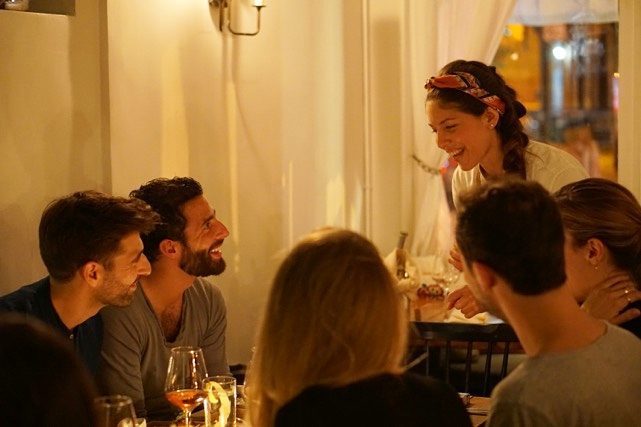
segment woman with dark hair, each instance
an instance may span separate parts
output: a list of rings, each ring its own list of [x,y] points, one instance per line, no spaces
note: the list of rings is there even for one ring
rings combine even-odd
[[[538,182],[551,193],[568,183],[587,178],[587,173],[578,161],[566,152],[546,144],[530,140],[524,132],[520,120],[526,113],[525,107],[517,100],[516,93],[496,71],[495,67],[475,61],[456,60],[441,69],[438,76],[429,78],[425,86],[427,90],[426,111],[429,125],[437,135],[437,145],[459,163],[452,180],[454,203],[458,203],[457,194],[490,178],[510,174]]]
[[[526,109],[517,99],[516,93],[496,71],[495,67],[476,61],[456,60],[443,67],[437,76],[430,77],[427,82],[426,112],[429,125],[436,134],[438,146],[459,164],[452,177],[452,193],[454,204],[458,210],[458,195],[463,192],[489,179],[512,175],[539,183],[550,192],[554,192],[564,185],[589,176],[578,160],[568,153],[544,143],[529,140],[519,119],[526,115]],[[477,311],[479,307],[466,286],[451,293],[448,299],[449,306],[459,309],[466,315]],[[455,247],[451,252],[450,263],[462,272],[461,257]]]
[[[641,337],[641,294],[639,290],[641,283],[641,206],[632,193],[620,184],[600,178],[590,178],[566,185],[554,194],[561,213],[566,235],[565,250],[565,258],[569,289],[585,310],[595,317],[605,319],[626,329]]]
[[[310,234],[295,247],[280,266],[272,285],[266,310],[257,340],[256,351],[249,371],[246,389],[250,422],[254,427],[325,426],[470,426],[470,420],[457,393],[449,386],[437,380],[405,373],[402,367],[407,338],[407,319],[401,306],[394,279],[387,270],[374,245],[365,238],[349,230],[325,229]]]
[[[93,400],[96,395],[95,388],[87,370],[69,343],[50,327],[37,319],[13,313],[0,315],[0,392],[0,425],[34,427],[45,426],[49,427],[84,426],[90,427],[94,425]]]

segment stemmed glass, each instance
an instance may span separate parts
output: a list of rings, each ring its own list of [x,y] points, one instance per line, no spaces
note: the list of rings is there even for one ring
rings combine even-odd
[[[432,275],[434,282],[440,285],[444,289],[445,295],[450,291],[452,286],[457,282],[460,276],[461,272],[449,263],[447,255],[443,255],[438,257],[437,267]]]
[[[445,267],[445,270],[442,276],[443,280],[444,280],[447,291],[451,290],[451,288],[458,280],[461,274],[461,272],[453,266],[451,264],[447,263]]]
[[[185,426],[188,427],[191,425],[191,411],[206,399],[207,394],[203,389],[203,379],[207,377],[207,372],[203,354],[201,349],[197,347],[182,346],[173,348],[171,350],[165,385],[165,395],[168,401],[182,410],[184,414]]]

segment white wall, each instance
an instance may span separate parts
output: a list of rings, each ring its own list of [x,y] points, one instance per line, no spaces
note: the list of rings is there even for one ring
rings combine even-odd
[[[92,188],[109,190],[108,147],[102,136],[102,98],[99,42],[101,27],[97,2],[89,0],[77,0],[76,17],[49,15],[0,10],[0,167],[0,291],[0,295],[41,277],[44,273],[38,250],[37,227],[42,209],[52,199],[72,191]]]
[[[401,163],[408,169],[408,162],[401,162],[401,99],[403,79],[401,75],[401,22],[403,10],[402,2],[368,1],[367,27],[369,39],[367,44],[369,85],[368,92],[371,103],[371,120],[370,125],[372,146],[371,150],[372,162],[372,224],[371,237],[380,247],[381,251],[388,253],[395,247],[400,231],[407,231],[407,221],[402,224],[401,217],[407,207],[402,203]]]
[[[248,362],[256,326],[265,302],[268,286],[280,259],[300,236],[323,225],[346,226],[363,232],[364,204],[364,139],[362,15],[361,1],[271,1],[263,11],[263,29],[257,37],[236,37],[216,29],[218,13],[205,2],[175,2],[157,0],[151,12],[146,4],[114,1],[108,3],[111,166],[114,192],[124,194],[154,176],[191,175],[202,181],[206,194],[232,233],[223,249],[229,270],[213,281],[222,288],[229,307],[229,361]],[[382,248],[390,251],[398,232],[398,153],[398,89],[392,81],[398,76],[398,59],[393,56],[394,47],[400,40],[394,22],[385,22],[386,5],[370,19],[374,36],[380,45],[372,69],[374,114],[372,118],[374,158],[385,167],[385,176],[378,177],[374,187],[376,217],[374,239],[386,240]],[[235,24],[240,30],[252,30],[251,15]],[[384,192],[391,190],[392,197],[385,197]]]
[[[0,97],[2,158],[0,170],[4,179],[0,221],[0,294],[40,278],[45,272],[38,255],[36,228],[45,203],[75,190],[94,188],[122,195],[156,176],[191,175],[201,181],[208,197],[232,233],[224,248],[229,270],[215,281],[223,290],[228,303],[230,361],[247,362],[268,285],[282,255],[304,233],[327,224],[361,229],[363,220],[363,140],[361,3],[356,1],[297,2],[293,0],[270,3],[263,13],[263,30],[258,37],[233,37],[217,28],[217,11],[204,0],[137,2],[113,0],[97,6],[92,0],[77,0],[76,17],[0,11]],[[252,27],[251,15],[235,23],[240,29]]]
[[[361,231],[363,219],[363,136],[361,14],[361,2],[271,2],[263,12],[263,30],[258,37],[233,37],[217,29],[217,11],[204,1],[180,2],[157,0],[151,8],[148,2],[113,1],[100,11],[107,25],[102,62],[107,65],[103,84],[108,95],[104,110],[108,120],[101,126],[110,143],[102,158],[114,193],[124,195],[142,183],[157,176],[191,175],[202,181],[206,194],[232,233],[224,248],[229,267],[225,274],[214,280],[223,290],[228,303],[230,361],[248,361],[257,322],[265,301],[268,284],[282,255],[303,233],[327,224],[347,226]],[[14,273],[4,292],[42,275],[40,271]],[[239,28],[252,28],[251,16],[236,23]],[[57,196],[76,188],[74,183],[55,192]],[[80,0],[76,20],[85,22]],[[37,222],[39,207],[30,209],[32,218]],[[36,252],[30,253],[31,261],[38,265]],[[33,239],[26,247],[36,247]]]

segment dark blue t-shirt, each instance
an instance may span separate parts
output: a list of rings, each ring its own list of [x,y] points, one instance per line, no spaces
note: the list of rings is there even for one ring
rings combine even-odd
[[[103,335],[102,319],[99,313],[70,330],[63,323],[54,308],[51,300],[49,276],[29,285],[25,286],[0,298],[0,311],[8,311],[24,313],[38,318],[58,331],[71,342],[76,351],[84,361],[91,373],[95,375],[98,369]]]

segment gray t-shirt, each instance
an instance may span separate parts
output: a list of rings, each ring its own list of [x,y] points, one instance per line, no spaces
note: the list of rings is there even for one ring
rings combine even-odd
[[[528,358],[495,388],[492,394],[492,405],[488,427],[515,426],[601,426],[616,427],[641,426],[641,340],[621,328],[608,324],[606,333],[592,344],[575,351]]]
[[[202,348],[209,376],[229,372],[225,349],[226,311],[224,300],[219,289],[202,279],[196,279],[193,285],[184,292],[180,330],[174,342],[167,342],[160,325],[141,287],[136,290],[132,305],[123,308],[107,307],[101,311],[104,324],[104,336],[99,373],[99,382],[105,394],[124,394],[132,398],[138,416],[150,419],[172,419],[179,410],[169,404],[164,395],[164,385],[170,349],[177,346],[197,346]]]

